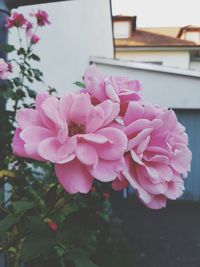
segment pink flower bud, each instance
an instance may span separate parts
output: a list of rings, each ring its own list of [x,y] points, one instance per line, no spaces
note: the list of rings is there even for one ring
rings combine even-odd
[[[38,35],[34,34],[31,36],[31,42],[32,44],[36,44],[40,41],[40,37]]]
[[[58,224],[52,221],[53,222],[49,222],[48,224],[51,230],[53,231],[57,231],[58,229]]]
[[[28,20],[25,26],[26,26],[26,32],[30,31],[33,27],[33,24],[30,22]]]
[[[49,218],[47,218],[44,220],[52,231],[57,231],[58,229],[58,224],[56,222]]]

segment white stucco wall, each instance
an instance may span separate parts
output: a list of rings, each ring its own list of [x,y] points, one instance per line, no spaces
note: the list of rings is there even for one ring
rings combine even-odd
[[[188,51],[131,51],[127,52],[123,51],[117,51],[116,56],[116,58],[120,59],[137,61],[140,62],[161,62],[165,66],[176,67],[184,69],[188,69],[189,67],[190,58],[189,53]]]
[[[200,61],[191,61],[190,64],[190,69],[195,70],[196,70],[200,71]]]
[[[132,79],[136,79],[140,80],[142,84],[144,89],[142,93],[146,101],[163,106],[174,108],[189,109],[200,109],[200,72],[196,71],[183,70],[174,68],[159,66],[154,64],[136,63],[126,61],[96,58],[91,58],[91,63],[96,63],[100,71],[106,75],[111,75],[124,76],[128,77]]]
[[[73,1],[69,1],[47,4],[28,6],[19,9],[25,14],[29,13],[32,10],[42,9],[48,12],[50,17],[51,25],[44,28],[40,28],[38,33],[41,37],[41,42],[37,46],[37,52],[41,57],[41,63],[40,67],[44,73],[46,82],[60,91],[64,92],[73,88],[72,84],[74,81],[81,80],[82,75],[89,62],[89,56],[94,56],[113,57],[113,52],[112,31],[110,9],[110,1],[106,0],[75,0]],[[13,32],[10,36],[10,43],[17,43],[17,35]]]

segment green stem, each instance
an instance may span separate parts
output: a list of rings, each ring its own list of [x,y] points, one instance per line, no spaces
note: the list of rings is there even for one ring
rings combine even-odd
[[[27,49],[27,53],[24,55],[22,63],[20,66],[21,66],[20,72],[20,76],[21,84],[20,88],[17,88],[16,92],[16,96],[17,95],[19,91],[23,89],[24,83],[25,73],[24,69],[26,60],[28,56],[28,52],[29,48]],[[17,98],[14,105],[14,112],[16,112],[18,108],[19,99]]]
[[[20,30],[17,26],[18,40],[19,38],[20,49],[22,46],[22,39],[20,34]]]
[[[7,209],[0,205],[0,209],[7,214],[11,214],[12,213],[7,210]]]

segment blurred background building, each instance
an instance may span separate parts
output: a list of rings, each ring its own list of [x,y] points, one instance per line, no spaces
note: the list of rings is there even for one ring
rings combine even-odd
[[[180,28],[181,27],[175,27],[141,28],[137,28],[137,16],[113,16],[114,33],[115,55],[117,59],[122,59],[155,64],[186,69],[200,70],[200,27],[196,27],[188,26]]]

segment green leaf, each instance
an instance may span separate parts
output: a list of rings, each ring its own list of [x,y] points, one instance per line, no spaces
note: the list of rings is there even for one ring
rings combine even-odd
[[[28,76],[27,77],[28,81],[31,83],[33,83],[33,79]]]
[[[22,64],[18,67],[20,67],[22,73],[24,73],[26,69],[25,65],[23,64]]]
[[[27,217],[28,221],[27,225],[31,232],[33,233],[33,232],[38,234],[39,235],[43,233],[48,234],[50,232],[48,228],[47,227],[46,223],[44,223],[44,222],[40,217],[36,216],[29,216]]]
[[[4,199],[4,193],[2,189],[0,189],[0,204],[3,203]]]
[[[8,80],[5,81],[6,86],[10,88],[11,89],[15,88],[14,87],[12,81]]]
[[[35,98],[37,94],[36,93],[34,90],[28,89],[26,87],[29,97],[31,98]]]
[[[43,73],[38,69],[32,69],[32,70],[34,74],[35,79],[39,81],[42,81],[42,79],[41,79],[43,75]]]
[[[75,204],[68,204],[70,205],[65,205],[67,206],[62,209],[62,213],[65,217],[71,214],[71,213],[79,211],[79,207]]]
[[[33,75],[31,69],[28,69],[27,72],[30,77],[34,76]]]
[[[36,61],[40,61],[40,57],[35,54],[32,54],[29,56],[29,60],[31,58]]]
[[[7,53],[8,53],[12,52],[16,50],[14,46],[15,45],[11,45],[7,44],[3,46],[2,45],[2,50]],[[1,49],[0,48],[0,50],[1,50]]]
[[[32,202],[22,201],[14,201],[16,202],[12,202],[12,206],[15,213],[16,214],[18,214],[22,212],[30,209],[34,207],[34,204]]]
[[[72,260],[75,264],[76,267],[98,267],[97,265],[92,262],[87,252],[81,249],[73,249],[69,255],[70,260]]]
[[[73,83],[74,84],[79,87],[84,88],[86,87],[84,83],[78,81]]]
[[[25,262],[27,262],[39,257],[40,256],[44,254],[50,250],[55,243],[55,239],[51,237],[42,235],[39,236],[35,235],[30,235],[24,242],[21,254],[22,260]]]
[[[19,218],[9,214],[9,215],[2,220],[0,222],[0,235],[3,234],[5,234],[6,231],[9,230],[10,227],[19,222]]]
[[[26,52],[24,48],[22,46],[17,52],[18,55],[26,55]]]
[[[16,87],[21,86],[21,82],[20,78],[17,77],[13,79],[13,83],[14,83]]]

